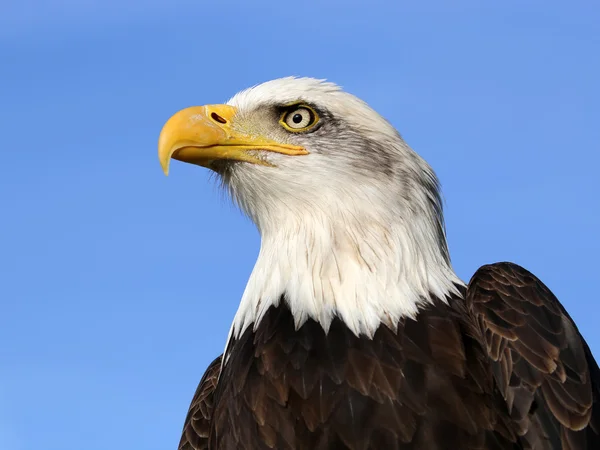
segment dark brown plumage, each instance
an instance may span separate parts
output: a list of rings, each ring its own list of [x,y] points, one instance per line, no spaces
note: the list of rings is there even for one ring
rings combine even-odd
[[[382,449],[572,449],[600,449],[600,370],[570,317],[547,287],[528,271],[509,262],[480,267],[461,298],[450,298],[448,304],[439,301],[421,310],[416,319],[401,320],[396,331],[381,325],[373,338],[354,336],[341,320],[335,319],[326,335],[320,325],[310,319],[295,332],[293,318],[285,303],[271,308],[253,333],[251,327],[228,347],[228,358],[219,379],[221,357],[211,363],[197,390],[186,419],[179,450],[224,449],[340,449],[355,450]]]
[[[573,321],[557,299],[543,283],[525,269],[509,262],[481,267],[473,278],[467,291],[466,301],[471,315],[478,321],[480,331],[484,334],[484,343],[497,387],[506,401],[517,432],[522,438],[524,448],[561,449],[600,449],[600,371],[585,341],[579,333]]]
[[[180,450],[186,450],[207,449],[214,403],[214,392],[217,386],[219,376],[221,368],[222,356],[219,356],[209,365],[197,388],[185,420],[185,423],[179,447]]]

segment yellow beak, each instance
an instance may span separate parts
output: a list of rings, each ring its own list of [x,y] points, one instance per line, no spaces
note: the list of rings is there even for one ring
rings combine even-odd
[[[270,165],[256,155],[256,151],[269,151],[291,156],[305,155],[310,153],[303,147],[280,143],[258,136],[248,135],[239,133],[231,128],[231,123],[237,109],[228,105],[209,105],[187,108],[178,112],[167,121],[160,134],[158,146],[159,160],[166,176],[168,175],[170,160],[174,159],[210,168],[211,163],[216,160],[227,160],[244,161],[257,164]]]

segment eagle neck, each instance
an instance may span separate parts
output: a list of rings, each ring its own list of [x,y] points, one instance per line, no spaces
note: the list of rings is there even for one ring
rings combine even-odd
[[[326,213],[313,213],[299,216],[288,215],[288,219],[259,227],[262,236],[260,252],[244,293],[231,330],[233,336],[238,337],[250,326],[256,328],[269,308],[285,302],[293,314],[296,330],[312,317],[327,332],[334,318],[339,317],[355,335],[372,336],[382,323],[393,329],[402,317],[416,317],[419,308],[437,298],[443,301],[450,295],[457,293],[456,286],[463,283],[454,273],[446,256],[445,248],[440,247],[440,239],[426,222],[415,217],[410,220],[385,220],[382,215],[350,215]]]

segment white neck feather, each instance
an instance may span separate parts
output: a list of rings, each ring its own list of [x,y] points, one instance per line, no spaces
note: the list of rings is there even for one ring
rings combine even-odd
[[[245,164],[226,165],[221,169],[222,180],[240,207],[256,224],[262,236],[261,250],[232,326],[231,335],[237,337],[249,327],[258,325],[268,309],[285,298],[299,328],[309,318],[316,320],[327,332],[334,317],[339,317],[357,335],[372,336],[382,322],[394,329],[401,317],[415,317],[419,308],[437,298],[444,302],[449,295],[458,294],[456,285],[463,283],[454,273],[448,260],[437,180],[428,164],[408,147],[393,126],[363,102],[332,84],[310,79],[287,78],[269,82],[236,95],[229,103],[241,110],[235,123],[239,130],[305,146],[311,153],[297,158],[271,153],[263,155],[274,167]],[[315,105],[322,105],[330,117],[313,133],[292,135],[268,126],[269,121],[261,112],[273,105],[285,105],[299,100]]]
[[[282,214],[277,216],[287,218],[286,222],[277,222],[261,230],[262,242],[259,256],[244,293],[231,330],[233,336],[238,337],[253,323],[255,328],[270,306],[279,304],[283,295],[291,310],[298,329],[309,317],[320,323],[326,332],[336,315],[357,335],[362,334],[371,337],[382,323],[394,328],[402,316],[415,317],[419,307],[436,298],[444,301],[449,294],[458,294],[455,284],[461,284],[445,257],[429,218],[416,216],[400,221],[395,217],[355,215],[347,207],[335,213],[311,210],[309,214]],[[359,208],[360,212],[370,208]]]

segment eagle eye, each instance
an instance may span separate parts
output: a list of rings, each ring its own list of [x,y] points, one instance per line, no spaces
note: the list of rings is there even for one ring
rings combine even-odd
[[[279,122],[287,130],[293,132],[303,132],[313,127],[318,122],[319,118],[316,112],[311,108],[305,105],[295,105],[285,110]]]

